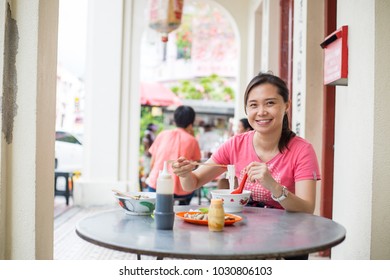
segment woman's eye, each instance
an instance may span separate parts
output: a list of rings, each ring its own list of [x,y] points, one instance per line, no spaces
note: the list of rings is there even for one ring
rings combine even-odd
[[[269,101],[265,104],[268,106],[271,106],[275,104],[275,102],[273,101]]]

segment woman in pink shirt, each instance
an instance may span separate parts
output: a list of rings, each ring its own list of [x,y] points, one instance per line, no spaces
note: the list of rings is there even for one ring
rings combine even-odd
[[[251,80],[247,87],[244,97],[245,110],[250,124],[254,130],[241,134],[236,135],[226,141],[211,157],[207,162],[227,165],[234,164],[236,175],[240,183],[245,173],[249,175],[244,189],[251,190],[251,204],[255,206],[276,208],[299,212],[313,213],[315,208],[316,186],[316,181],[320,179],[320,175],[317,158],[312,145],[289,129],[289,124],[287,112],[290,107],[289,93],[285,82],[278,77],[271,74],[260,73]],[[188,191],[193,191],[226,171],[224,167],[217,167],[203,166],[193,171],[194,165],[185,157],[179,157],[172,165],[173,171],[180,179],[183,188]]]

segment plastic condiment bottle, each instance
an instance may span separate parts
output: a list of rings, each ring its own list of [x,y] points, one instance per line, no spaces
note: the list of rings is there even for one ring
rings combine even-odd
[[[174,189],[173,180],[167,169],[167,163],[165,160],[163,170],[161,171],[157,180],[156,195],[156,206],[154,215],[157,229],[166,230],[173,230],[174,218],[175,215],[173,210],[174,202]]]
[[[209,207],[208,216],[208,227],[210,231],[214,231],[218,232],[219,231],[223,231],[225,220],[225,214],[223,206],[223,202],[222,199],[211,199],[211,203]]]

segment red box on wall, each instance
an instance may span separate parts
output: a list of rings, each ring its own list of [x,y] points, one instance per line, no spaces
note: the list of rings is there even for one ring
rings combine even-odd
[[[331,34],[320,44],[324,51],[324,85],[340,85],[347,86],[348,84],[348,26],[343,26]]]

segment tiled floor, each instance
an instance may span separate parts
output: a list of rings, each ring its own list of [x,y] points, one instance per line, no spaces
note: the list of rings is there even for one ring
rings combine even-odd
[[[94,213],[116,207],[115,205],[111,206],[82,208],[77,206],[72,206],[72,199],[70,199],[70,205],[66,206],[64,197],[56,197],[54,201],[54,259],[57,260],[136,260],[136,255],[134,254],[116,251],[98,246],[83,240],[75,232],[75,226],[79,220]],[[326,257],[322,257],[317,253],[310,255],[309,259],[314,260],[326,260],[330,258]],[[191,203],[194,207],[198,207],[198,198],[194,197]],[[142,256],[142,260],[155,259],[155,257],[149,256]],[[207,203],[207,200],[203,199],[201,203]]]
[[[109,207],[101,207],[81,208],[76,206],[72,206],[72,199],[69,206],[65,206],[65,201],[61,202],[63,198],[60,197],[55,199],[54,235],[54,259],[58,260],[127,260],[136,259],[136,255],[112,250],[97,246],[82,239],[75,233],[75,226],[79,220],[87,216],[102,210],[107,210]]]
[[[116,208],[116,205],[84,208],[72,205],[73,202],[71,198],[70,201],[69,206],[66,207],[65,198],[61,197],[56,197],[54,200],[54,259],[57,260],[136,260],[137,258],[136,254],[127,253],[104,248],[85,241],[78,236],[75,232],[75,227],[78,221],[87,216],[97,212]],[[198,206],[198,198],[196,196],[191,203],[196,207]],[[142,256],[142,260],[153,259],[157,258],[150,256]]]

